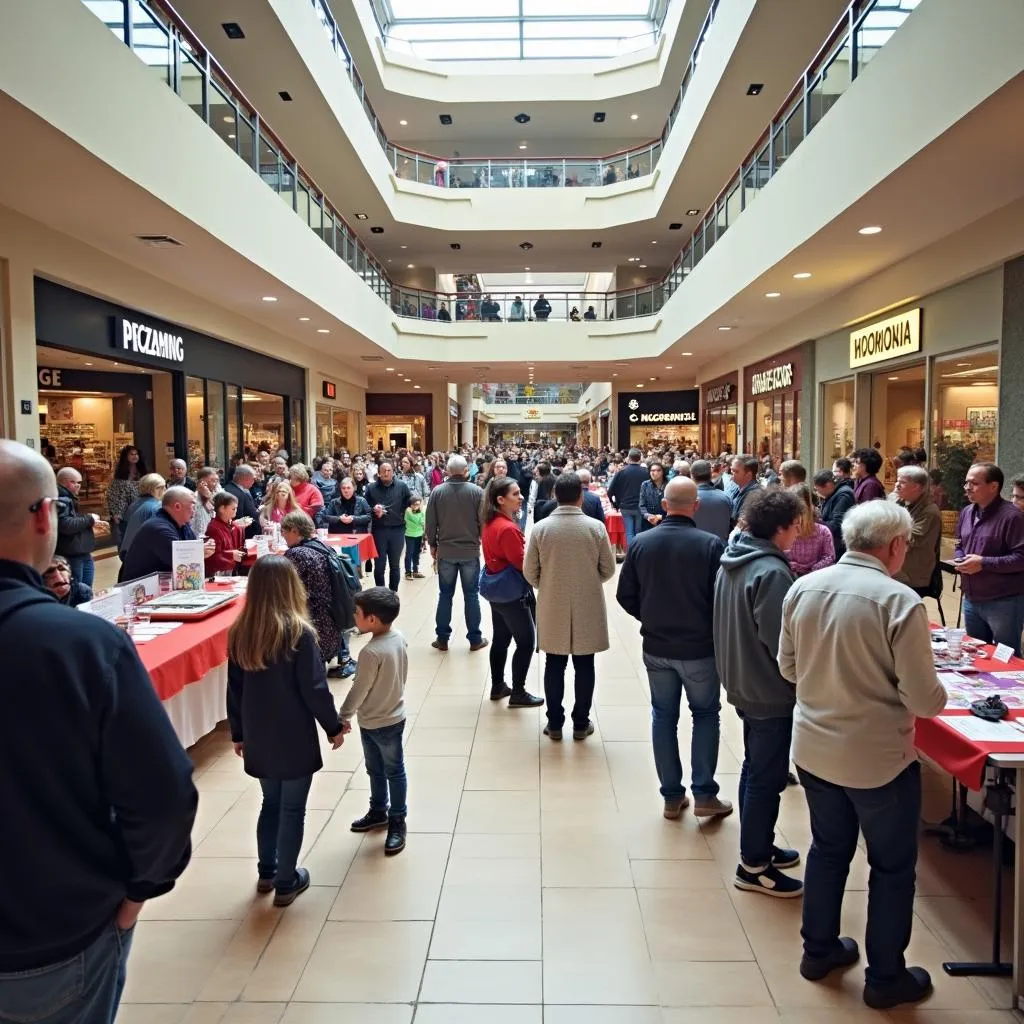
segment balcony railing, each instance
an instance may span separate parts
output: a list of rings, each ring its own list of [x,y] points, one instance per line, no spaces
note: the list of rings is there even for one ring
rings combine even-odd
[[[578,403],[589,384],[574,384],[568,385],[550,384],[527,385],[517,384],[487,384],[482,386],[480,396],[486,404],[501,405],[569,405]]]
[[[445,292],[408,288],[396,285],[392,289],[392,311],[399,316],[422,320],[470,322],[583,322],[613,320],[651,315],[659,310],[664,303],[663,286],[660,282],[642,287],[611,292],[497,292],[483,293],[471,291]]]

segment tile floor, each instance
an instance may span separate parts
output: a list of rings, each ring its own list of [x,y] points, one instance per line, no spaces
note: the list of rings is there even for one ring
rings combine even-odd
[[[312,889],[282,911],[255,893],[254,829],[260,796],[220,729],[192,750],[201,797],[192,863],[174,892],[147,907],[135,938],[120,1024],[639,1024],[1010,1024],[1008,982],[947,978],[939,965],[950,957],[985,957],[988,943],[988,853],[953,854],[923,839],[911,957],[932,971],[936,993],[918,1009],[881,1015],[862,1006],[860,969],[816,986],[798,977],[800,901],[777,901],[733,889],[738,822],[664,821],[649,746],[649,711],[636,626],[613,602],[614,580],[607,588],[613,648],[599,656],[594,735],[585,742],[553,744],[541,735],[541,711],[510,711],[487,701],[487,654],[469,654],[459,625],[447,656],[430,650],[436,582],[402,583],[400,627],[410,641],[407,758],[410,786],[409,846],[400,857],[384,860],[381,834],[353,835],[347,825],[365,809],[368,789],[357,740],[326,754],[309,801],[303,863],[312,871]],[[734,800],[741,747],[737,719],[724,709],[719,777],[724,795]],[[781,840],[806,851],[810,833],[802,792],[787,790],[780,818]],[[844,913],[846,931],[862,939],[868,870],[862,851],[853,866]],[[937,820],[947,813],[948,779],[928,770],[924,816]],[[97,585],[109,582],[117,568],[101,561]],[[540,658],[530,674],[539,689]]]

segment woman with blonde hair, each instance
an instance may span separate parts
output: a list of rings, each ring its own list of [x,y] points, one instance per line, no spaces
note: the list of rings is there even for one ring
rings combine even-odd
[[[810,488],[805,482],[791,486],[789,490],[800,498],[803,505],[800,531],[792,547],[787,553],[793,573],[798,577],[833,564],[836,560],[834,542],[830,529],[818,520]]]
[[[300,509],[313,520],[324,505],[323,495],[319,488],[311,481],[309,472],[303,464],[297,462],[288,469],[288,477],[296,501]]]
[[[258,857],[258,893],[275,891],[274,906],[286,906],[310,886],[309,870],[296,866],[303,839],[305,807],[313,775],[324,766],[315,727],[319,722],[335,750],[343,744],[342,726],[328,684],[314,629],[306,612],[306,590],[289,559],[272,555],[258,559],[249,574],[245,606],[229,632],[227,712],[235,754],[243,758],[245,773],[258,779],[264,796],[256,830]]]
[[[297,502],[289,483],[282,481],[271,481],[267,489],[264,503],[260,511],[260,519],[261,525],[264,529],[274,523],[280,523],[283,518],[291,512],[302,511]]]

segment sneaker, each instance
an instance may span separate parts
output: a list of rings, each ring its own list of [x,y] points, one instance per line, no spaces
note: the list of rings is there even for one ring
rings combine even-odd
[[[688,807],[690,803],[689,799],[685,794],[681,797],[672,799],[666,799],[664,802],[663,817],[669,820],[675,820],[680,818],[682,811]]]
[[[426,578],[424,574],[418,571],[412,573],[412,579],[424,579]]]
[[[404,574],[404,578],[407,580],[411,580],[413,577],[413,573],[408,571]]]
[[[584,728],[573,728],[573,739],[577,741],[582,741],[592,734],[595,730],[592,722],[588,721]]]
[[[351,823],[350,828],[351,832],[368,832],[377,829],[387,827],[389,819],[386,811],[381,811],[369,810],[363,817]]]
[[[748,891],[759,892],[769,896],[780,898],[790,898],[802,896],[803,891],[803,883],[784,874],[771,864],[759,870],[750,870],[742,864],[737,865],[734,881],[735,887]]]
[[[694,814],[696,818],[712,818],[729,816],[733,811],[733,806],[730,801],[721,799],[716,796],[708,799],[700,800],[695,799]]]
[[[483,638],[476,643],[470,645],[469,649],[472,653],[483,649],[489,646],[489,641],[487,638]]]
[[[524,689],[518,690],[513,689],[508,706],[510,708],[536,708],[544,705],[544,698],[533,695]]]
[[[800,864],[800,854],[796,849],[782,848],[773,845],[771,856],[771,863],[775,868],[782,869],[790,869]]]
[[[277,888],[273,902],[274,907],[284,907],[293,903],[298,896],[309,888],[310,882],[310,875],[307,869],[301,867],[296,869],[296,876],[293,885],[286,889]]]
[[[256,889],[258,894],[268,894],[274,890],[274,876],[269,877],[262,877],[258,878]]]
[[[491,702],[501,700],[512,695],[513,692],[511,688],[504,684],[502,684],[500,688],[491,690],[490,697]]]
[[[399,817],[390,817],[387,822],[388,828],[384,851],[386,856],[393,856],[403,851],[406,845],[406,836],[407,832],[405,816]]]
[[[852,965],[859,959],[859,950],[857,942],[852,938],[840,936],[838,940],[838,945],[830,955],[825,957],[810,957],[804,954],[800,963],[799,970],[802,977],[811,981],[818,981],[823,979],[834,970]]]
[[[549,737],[553,741],[561,741],[563,737],[563,732],[562,728],[554,728],[550,726],[546,726],[543,730],[543,734]]]
[[[431,644],[431,647],[442,652],[447,652],[449,648],[447,639],[436,638]]]
[[[354,675],[357,669],[357,662],[354,660],[349,660],[341,667],[340,678],[348,678]]]
[[[873,1009],[884,1010],[901,1004],[918,1002],[928,996],[932,990],[931,978],[927,971],[920,967],[909,967],[897,981],[883,987],[878,987],[865,983],[863,998],[866,1005]]]

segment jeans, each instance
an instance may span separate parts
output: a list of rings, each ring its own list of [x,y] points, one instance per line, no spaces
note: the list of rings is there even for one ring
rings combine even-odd
[[[260,779],[263,801],[257,824],[258,875],[263,879],[276,878],[276,889],[283,891],[293,888],[296,882],[296,867],[303,840],[306,802],[312,781],[312,775],[288,780]]]
[[[563,704],[565,674],[570,655],[548,653],[545,660],[544,683],[549,728],[558,730],[562,729],[565,719]],[[595,667],[594,654],[577,655],[572,656],[574,671],[575,701],[571,716],[574,729],[584,729],[588,726],[595,686]]]
[[[524,690],[527,676],[534,652],[536,636],[534,617],[535,613],[535,604],[532,596],[512,602],[491,603],[493,637],[489,655],[492,693],[503,689],[507,653],[513,638],[516,645],[512,660],[512,688],[517,691]]]
[[[744,756],[739,783],[738,799],[740,818],[740,850],[742,863],[752,869],[767,867],[771,859],[781,795],[787,786],[793,720],[792,715],[757,720],[738,711],[743,723]]]
[[[643,521],[641,512],[637,509],[627,510],[621,510],[625,534],[627,548],[641,531],[641,525]]]
[[[681,799],[685,794],[678,739],[678,724],[682,694],[685,689],[693,724],[691,747],[691,787],[697,800],[708,800],[718,795],[719,787],[714,778],[718,758],[720,734],[720,683],[714,658],[687,660],[670,659],[644,653],[643,657],[650,685],[652,708],[652,739],[654,759],[663,798],[667,800]]]
[[[436,635],[439,640],[446,641],[450,638],[453,600],[457,583],[460,579],[464,601],[468,640],[472,645],[482,641],[479,589],[480,562],[478,558],[457,561],[439,558],[437,568],[439,587],[439,596],[435,619]]]
[[[529,513],[528,502],[524,499],[522,502],[518,517],[518,523],[520,530],[525,533]]]
[[[374,574],[375,586],[385,586],[385,562],[387,562],[389,571],[388,587],[394,592],[398,591],[402,569],[401,565],[405,543],[404,527],[381,527],[372,532],[379,556],[374,560]]]
[[[407,574],[419,571],[419,563],[423,540],[422,536],[418,537],[412,537],[406,536],[405,541],[405,570]]]
[[[126,977],[126,966],[134,930],[121,931],[112,921],[94,942],[81,953],[60,963],[25,971],[0,974],[0,1023],[12,1024],[112,1024],[116,1016]]]
[[[350,650],[347,632],[342,630],[339,641],[338,664],[342,664],[350,659]]]
[[[867,983],[882,987],[897,980],[905,969],[904,954],[911,938],[921,796],[920,765],[915,761],[884,786],[871,789],[846,788],[825,781],[797,766],[810,814],[812,842],[806,861],[802,929],[805,953],[809,957],[828,957],[838,946],[842,902],[850,864],[856,850],[859,829],[863,833],[870,867],[866,933]]]
[[[405,719],[392,725],[377,729],[359,729],[366,770],[370,781],[370,811],[388,811],[390,817],[404,817],[407,813],[407,781],[403,753],[403,737]]]
[[[91,554],[72,556],[67,558],[73,579],[92,588],[95,571],[95,565]]]
[[[988,643],[998,644],[1002,643],[1012,648],[1016,657],[1021,655],[1021,634],[1024,627],[1024,595],[981,602],[965,599],[963,607],[964,613],[964,627],[970,636]]]

